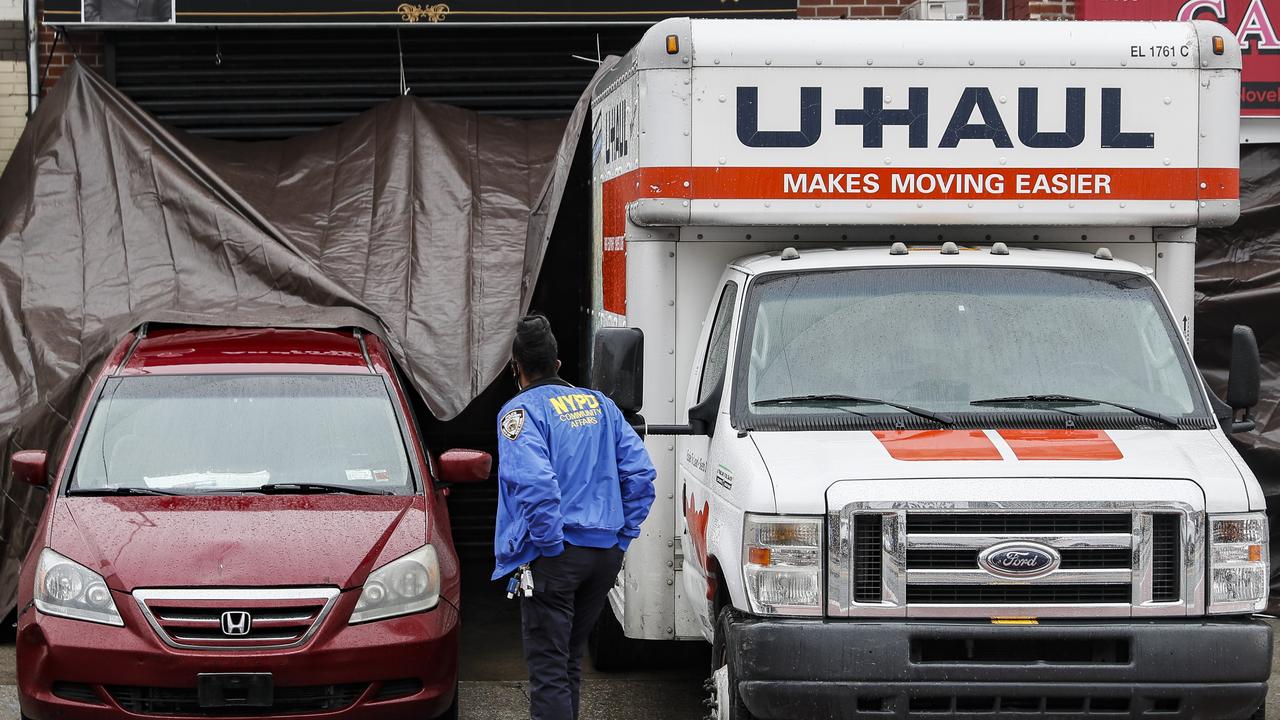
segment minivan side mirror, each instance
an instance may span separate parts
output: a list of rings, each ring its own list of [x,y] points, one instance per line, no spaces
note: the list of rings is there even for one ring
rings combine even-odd
[[[602,327],[596,331],[592,361],[591,386],[607,395],[625,415],[638,414],[643,405],[643,356],[644,340],[643,331],[638,328],[620,327]]]
[[[43,488],[48,487],[47,472],[47,453],[42,450],[26,450],[13,453],[11,460],[11,472],[14,479],[32,486]]]
[[[1232,409],[1233,413],[1243,411],[1242,420],[1232,422],[1232,432],[1248,431],[1254,429],[1255,423],[1250,415],[1251,410],[1258,404],[1260,393],[1260,377],[1261,367],[1259,349],[1255,334],[1249,326],[1235,325],[1232,334],[1232,348],[1226,396],[1226,402]]]
[[[492,457],[487,453],[482,451],[465,449],[452,449],[443,453],[439,459],[439,481],[448,484],[464,484],[484,482],[489,479],[492,467]]]

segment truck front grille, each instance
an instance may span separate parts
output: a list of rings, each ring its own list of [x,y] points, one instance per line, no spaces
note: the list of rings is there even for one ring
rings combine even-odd
[[[1061,550],[1061,569],[1130,569],[1132,560],[1131,551],[1127,549],[1117,550]],[[908,567],[916,569],[978,569],[978,550],[908,550]]]
[[[880,602],[882,594],[882,558],[883,546],[882,515],[861,515],[856,518],[854,528],[855,541],[854,560],[854,597],[857,602]]]
[[[973,506],[946,513],[933,507],[920,512],[905,502],[902,509],[851,505],[832,515],[829,611],[837,615],[894,615],[920,617],[949,617],[1010,615],[1109,616],[1184,614],[1191,600],[1186,593],[1187,558],[1184,538],[1203,525],[1203,515],[1180,508],[1132,508],[1108,506],[1105,510],[1083,511],[1078,507],[1056,511],[977,511]],[[1061,558],[1055,569],[1036,574],[1012,575],[979,561],[985,550],[1009,544],[1031,546]],[[1080,612],[1071,611],[1072,606],[1088,607]]]
[[[337,588],[289,588],[271,589],[246,588],[242,589],[154,589],[135,590],[134,595],[149,623],[166,643],[177,648],[218,650],[273,649],[295,647],[302,644],[314,633],[338,596]],[[232,622],[225,621],[228,614],[235,616]]]
[[[940,604],[1054,604],[1128,603],[1130,598],[1130,587],[1126,584],[1089,584],[1016,586],[1000,585],[914,585],[908,584],[907,598],[909,603]]]
[[[1156,602],[1175,602],[1181,597],[1181,585],[1180,576],[1181,568],[1180,517],[1175,514],[1158,514],[1153,517],[1152,550],[1152,585],[1153,597]]]
[[[940,533],[945,534],[979,533],[988,534],[1130,533],[1131,528],[1131,516],[1127,514],[958,514],[910,513],[907,517],[907,533],[912,534]]]

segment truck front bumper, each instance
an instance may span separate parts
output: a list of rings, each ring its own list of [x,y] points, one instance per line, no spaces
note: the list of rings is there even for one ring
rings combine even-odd
[[[1162,720],[1225,720],[1248,717],[1264,702],[1271,665],[1271,629],[1264,621],[1248,619],[1100,622],[1060,622],[1031,625],[996,625],[984,622],[840,621],[748,618],[730,626],[727,651],[744,705],[758,718],[833,718],[980,717],[1158,718]]]

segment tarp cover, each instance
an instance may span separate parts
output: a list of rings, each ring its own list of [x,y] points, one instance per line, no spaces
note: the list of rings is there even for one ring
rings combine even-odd
[[[1257,430],[1230,436],[1260,481],[1267,498],[1274,549],[1280,542],[1280,144],[1242,146],[1241,161],[1241,218],[1231,227],[1199,232],[1197,250],[1195,350],[1196,361],[1219,398],[1225,396],[1230,355],[1232,327],[1237,323],[1252,326],[1259,343],[1262,363],[1260,403],[1256,409]],[[1272,598],[1280,598],[1280,553],[1272,552]]]
[[[17,569],[46,498],[44,492],[10,482],[7,459],[15,449],[58,449],[77,401],[112,346],[143,321],[246,325],[358,326],[382,336],[434,415],[445,420],[459,413],[504,368],[518,317],[527,307],[586,112],[583,101],[568,121],[493,118],[409,98],[396,99],[335,128],[291,140],[248,144],[202,140],[184,136],[157,123],[98,75],[78,64],[70,69],[32,117],[0,181],[0,458],[4,469],[0,500],[0,617],[15,605]]]

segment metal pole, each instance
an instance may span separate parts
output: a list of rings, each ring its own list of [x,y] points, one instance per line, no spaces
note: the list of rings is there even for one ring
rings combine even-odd
[[[38,41],[39,37],[36,0],[25,0],[25,28],[27,36],[27,64],[29,109],[28,116],[34,113],[39,103],[40,79],[38,65]]]

